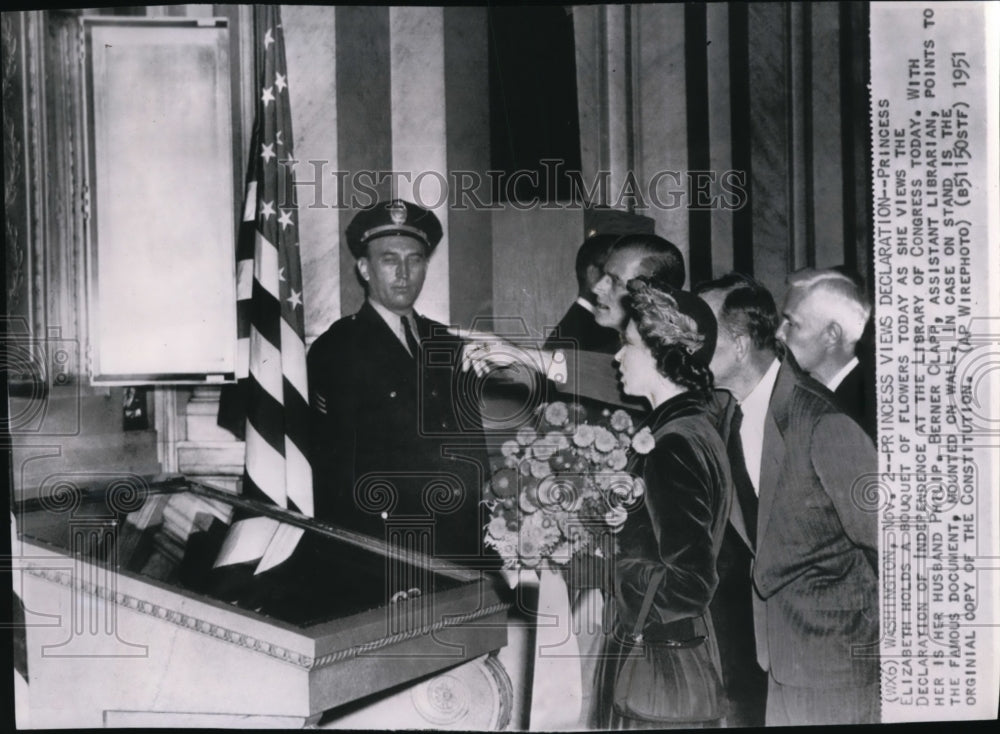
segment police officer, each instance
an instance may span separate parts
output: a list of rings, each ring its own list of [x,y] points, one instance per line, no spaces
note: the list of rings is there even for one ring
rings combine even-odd
[[[313,418],[313,453],[317,518],[382,538],[406,524],[433,528],[431,539],[417,541],[422,550],[440,555],[478,555],[482,533],[480,489],[488,468],[482,425],[469,375],[458,370],[462,342],[445,331],[445,327],[416,313],[413,306],[423,287],[429,260],[443,233],[436,215],[410,202],[396,199],[380,202],[357,213],[346,229],[346,240],[367,293],[360,311],[337,321],[312,345],[307,360]]]

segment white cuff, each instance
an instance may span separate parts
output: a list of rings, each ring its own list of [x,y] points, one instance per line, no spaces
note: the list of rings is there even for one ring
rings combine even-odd
[[[546,375],[547,379],[559,385],[564,385],[567,381],[568,370],[566,358],[563,350],[556,350],[552,356],[550,365],[547,370]]]

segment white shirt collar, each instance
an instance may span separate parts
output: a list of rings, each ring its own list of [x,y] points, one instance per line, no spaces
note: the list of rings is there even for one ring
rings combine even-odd
[[[765,422],[771,396],[781,363],[775,358],[760,380],[747,397],[740,403],[743,419],[740,432],[746,468],[755,490],[759,495],[760,472],[761,468]]]
[[[767,408],[781,362],[775,358],[757,384],[740,404],[745,417],[750,411],[766,413]]]
[[[402,323],[401,316],[391,311],[384,306],[368,298],[368,302],[379,315],[386,323],[403,346],[409,351]],[[416,330],[415,312],[411,310],[410,314],[406,314],[407,318],[411,319],[412,328]]]
[[[846,377],[859,363],[858,357],[854,356],[848,363],[826,383],[826,387],[832,391],[835,391]]]
[[[575,303],[579,305],[583,308],[592,314],[594,313],[594,307],[592,303],[588,300],[582,296],[578,296]]]

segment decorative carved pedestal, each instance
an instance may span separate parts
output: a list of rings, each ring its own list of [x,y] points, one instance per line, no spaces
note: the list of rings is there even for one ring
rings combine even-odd
[[[494,654],[489,654],[432,677],[351,713],[321,722],[317,727],[324,729],[446,729],[484,731],[505,730],[510,723],[513,698],[513,687],[507,671]]]

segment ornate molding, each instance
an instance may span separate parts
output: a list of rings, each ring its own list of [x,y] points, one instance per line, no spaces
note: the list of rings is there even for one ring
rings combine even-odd
[[[58,328],[63,339],[75,340],[78,345],[86,346],[85,332],[84,261],[85,256],[84,187],[86,180],[84,151],[81,142],[84,138],[84,114],[82,106],[82,70],[79,20],[78,16],[53,13],[47,16],[45,29],[46,43],[45,62],[47,79],[52,81],[52,87],[45,94],[46,115],[51,122],[45,141],[49,157],[40,173],[46,177],[47,203],[45,254],[49,280],[45,291],[48,306],[48,329]],[[85,362],[81,360],[76,369],[81,372],[86,372]]]
[[[85,158],[80,143],[84,123],[81,105],[79,43],[75,16],[48,10],[3,14],[3,79],[5,167],[4,198],[7,217],[4,231],[8,272],[6,294],[13,315],[25,319],[29,335],[40,347],[37,357],[39,373],[52,386],[78,377],[79,346],[86,341],[80,325],[86,311],[82,296],[83,218],[81,191]],[[55,363],[58,350],[46,348],[54,342],[74,345],[71,360]]]
[[[495,652],[492,652],[483,660],[484,666],[492,676],[497,687],[499,695],[499,709],[496,730],[501,731],[506,730],[510,724],[513,706],[514,695],[513,686],[510,676],[504,665],[500,662]]]
[[[313,667],[321,668],[346,659],[373,652],[377,650],[450,627],[456,626],[490,616],[510,608],[511,603],[498,603],[491,606],[463,614],[457,615],[449,615],[432,624],[425,625],[347,648],[316,658]]]
[[[22,108],[21,100],[17,99],[18,55],[22,52],[15,14],[4,14],[2,18],[2,94],[3,106],[7,113],[3,115],[4,178],[5,242],[7,253],[7,299],[8,309],[16,313],[20,302],[21,289],[25,281],[25,244],[17,224],[17,219],[13,214],[17,205],[20,183],[23,179],[22,160],[22,131],[15,121],[14,110],[20,112]]]
[[[29,568],[27,574],[106,600],[119,606],[160,620],[282,661],[303,669],[316,668],[311,657],[270,642],[165,606],[88,581],[81,581],[71,572],[58,570]]]
[[[47,122],[42,110],[45,93],[44,57],[44,13],[22,13],[23,70],[22,79],[25,108],[23,120],[27,130],[23,178],[26,212],[26,225],[25,240],[28,250],[30,280],[28,294],[31,333],[40,337],[47,335],[45,264],[46,234],[46,199],[45,190],[46,150],[45,141]]]
[[[505,667],[491,654],[443,672],[410,689],[409,702],[415,712],[426,722],[434,727],[443,729],[504,730],[509,726],[513,697],[513,689]],[[485,705],[484,696],[488,699],[492,706]]]
[[[105,600],[126,609],[256,652],[309,671],[327,667],[336,663],[444,629],[487,617],[510,608],[510,603],[501,603],[463,614],[447,616],[432,624],[422,626],[346,648],[315,658],[268,641],[135,596],[89,581],[82,581],[69,571],[35,568],[29,568],[25,571],[31,575]]]

